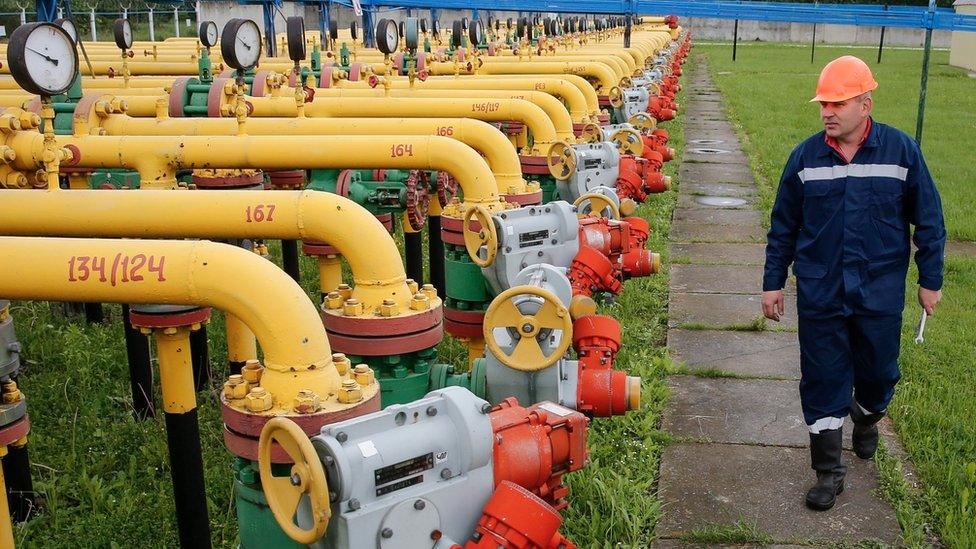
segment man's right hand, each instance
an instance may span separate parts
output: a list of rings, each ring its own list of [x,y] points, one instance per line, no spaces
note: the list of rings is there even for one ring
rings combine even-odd
[[[772,320],[779,322],[782,316],[785,312],[785,303],[784,292],[781,290],[764,291],[762,295],[762,310],[765,317]]]

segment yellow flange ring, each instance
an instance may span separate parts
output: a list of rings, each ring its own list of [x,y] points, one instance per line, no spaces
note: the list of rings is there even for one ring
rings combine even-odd
[[[579,138],[579,143],[598,143],[603,140],[603,133],[598,124],[589,123],[584,125]]]
[[[552,292],[535,286],[524,285],[514,287],[504,291],[493,300],[486,311],[483,324],[483,333],[487,347],[495,358],[508,367],[525,372],[537,371],[549,367],[563,356],[571,343],[572,337],[572,319],[569,312]],[[519,339],[511,353],[506,353],[496,342],[493,332],[494,328],[513,328]],[[545,355],[537,338],[542,329],[562,330],[558,345],[549,355]],[[535,315],[524,315],[512,300],[520,296],[535,296],[544,300]]]
[[[611,198],[601,194],[595,193],[587,193],[576,199],[573,204],[578,211],[589,201],[591,213],[598,213],[602,218],[604,210],[609,209],[611,214],[610,219],[620,220],[620,212],[617,206]]]
[[[643,152],[644,146],[640,132],[635,129],[629,128],[622,128],[613,133],[610,138],[610,142],[614,143],[620,153],[636,156],[641,156]]]
[[[296,423],[284,417],[276,417],[265,423],[259,439],[259,472],[263,490],[269,506],[278,524],[287,535],[297,543],[308,545],[324,537],[331,514],[327,482],[322,465],[310,440]],[[288,477],[273,476],[271,469],[272,442],[277,442],[294,462]],[[313,524],[308,530],[294,524],[294,518],[302,496],[308,494]]]
[[[629,118],[628,122],[641,132],[648,132],[654,130],[656,127],[656,122],[654,118],[650,116],[650,114],[641,112],[633,115]]]
[[[552,144],[547,154],[547,164],[551,175],[558,180],[563,181],[569,179],[576,171],[578,161],[576,152],[570,144],[561,141],[557,141]]]
[[[496,257],[498,245],[497,234],[494,223],[488,211],[480,205],[474,205],[465,211],[463,219],[463,236],[466,248],[472,261],[478,266],[483,268],[492,264]],[[471,219],[476,219],[480,225],[480,229],[477,233],[469,227]],[[487,250],[486,258],[481,260],[480,249],[484,245]]]

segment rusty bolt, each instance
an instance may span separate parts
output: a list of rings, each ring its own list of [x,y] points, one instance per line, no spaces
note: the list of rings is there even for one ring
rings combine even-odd
[[[373,383],[375,378],[373,370],[365,364],[360,364],[355,367],[353,375],[356,382],[362,386],[367,386]]]
[[[384,299],[382,303],[379,308],[379,312],[380,316],[385,317],[392,317],[398,315],[398,307],[395,301],[391,299]]]
[[[146,335],[148,335],[147,336],[152,334],[152,329],[150,328],[140,327],[139,329],[141,334]]]
[[[363,398],[362,391],[356,380],[347,379],[343,381],[338,392],[338,399],[340,403],[349,404],[361,401]]]
[[[22,399],[22,394],[18,387],[16,382],[12,381],[2,382],[2,402],[5,404],[12,404],[18,402]]]
[[[295,397],[293,409],[300,414],[312,414],[318,412],[321,408],[321,399],[316,393],[308,389],[301,389]]]
[[[352,294],[352,288],[350,285],[342,283],[337,286],[337,290],[343,300],[347,300],[351,298]]]
[[[264,369],[260,361],[252,359],[251,360],[247,360],[241,371],[241,374],[244,380],[253,385],[257,385],[260,382]]]
[[[437,291],[435,287],[431,284],[424,284],[421,289],[421,291],[428,299],[432,301],[437,298]]]
[[[422,293],[416,293],[411,297],[410,307],[412,310],[419,311],[430,310],[430,301],[428,297]]]
[[[168,335],[174,335],[178,332],[177,328],[173,327],[167,327],[163,329],[163,334]]]
[[[10,188],[26,188],[29,184],[27,178],[23,173],[19,172],[12,172],[6,175],[5,182],[5,187]]]
[[[262,387],[253,387],[245,398],[247,410],[254,412],[260,412],[268,410],[272,407],[273,403],[272,395],[267,390]]]
[[[417,282],[413,279],[408,278],[406,281],[408,287],[411,293],[412,294],[416,294],[419,290],[419,286]]]
[[[351,361],[347,358],[345,354],[341,353],[333,353],[332,358],[334,364],[339,375],[344,376],[348,373],[351,367]]]
[[[238,400],[246,397],[250,388],[250,384],[244,380],[242,375],[231,375],[223,386],[223,395],[229,400]]]
[[[95,114],[100,117],[104,117],[112,113],[112,107],[109,101],[105,100],[100,100],[95,103],[94,108]]]
[[[351,298],[346,300],[343,306],[343,316],[361,316],[364,312],[364,306],[357,298]]]
[[[332,291],[327,294],[325,301],[326,307],[329,309],[337,309],[341,308],[343,303],[343,299],[341,295],[338,291]]]

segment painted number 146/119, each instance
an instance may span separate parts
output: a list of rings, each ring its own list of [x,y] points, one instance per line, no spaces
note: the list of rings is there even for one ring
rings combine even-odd
[[[93,278],[102,283],[110,283],[113,287],[121,283],[140,282],[155,274],[157,282],[165,282],[165,256],[159,256],[143,254],[127,255],[118,252],[111,260],[104,256],[71,256],[68,261],[68,282],[83,282]]]

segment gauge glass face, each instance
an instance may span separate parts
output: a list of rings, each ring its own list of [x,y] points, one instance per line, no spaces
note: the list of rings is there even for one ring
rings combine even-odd
[[[391,24],[387,25],[386,34],[386,40],[388,44],[394,47],[398,41],[398,31],[395,25]]]
[[[60,26],[66,31],[73,41],[77,41],[77,31],[74,24],[69,20],[65,19],[61,21]]]
[[[217,26],[214,22],[210,22],[206,28],[206,38],[207,44],[211,47],[217,43],[218,37],[218,30]]]
[[[260,30],[255,22],[248,20],[238,27],[235,43],[235,52],[238,62],[245,68],[249,68],[254,66],[258,63],[261,47],[261,43]]]
[[[63,33],[59,32],[55,27],[47,26],[42,26],[30,34],[26,41],[24,55],[27,68],[30,77],[39,88],[52,93],[59,92],[70,86],[75,77],[73,60],[74,52],[74,46]]]
[[[133,42],[131,25],[127,19],[123,22],[122,32],[123,30],[123,37],[126,47],[129,48],[131,47]]]

